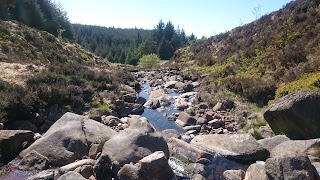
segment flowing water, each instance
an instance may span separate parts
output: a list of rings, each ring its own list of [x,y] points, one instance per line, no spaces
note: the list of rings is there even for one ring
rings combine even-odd
[[[174,129],[182,133],[185,131],[179,126],[172,121],[169,121],[166,116],[175,113],[180,112],[174,108],[173,104],[174,98],[171,99],[171,104],[162,111],[161,112],[156,110],[146,108],[142,116],[147,118],[150,122],[155,128],[155,129],[159,131],[167,129]],[[210,159],[210,163],[206,165],[205,170],[203,174],[206,178],[210,180],[223,179],[222,175],[225,170],[234,169],[241,169],[246,170],[247,166],[233,162],[222,157],[214,157]],[[30,176],[34,175],[40,171],[22,171],[17,168],[17,164],[20,162],[17,158],[10,163],[6,166],[4,170],[0,171],[0,180],[27,180]],[[172,156],[169,160],[170,165],[174,170],[176,174],[182,177],[191,177],[193,175],[185,169],[187,169],[187,164]],[[143,85],[143,90],[138,95],[147,99],[149,98],[150,87],[148,83]],[[168,95],[174,97],[180,94],[173,92]],[[179,178],[184,179],[186,178]]]
[[[180,132],[183,132],[183,130],[180,126],[176,125],[173,121],[169,121],[166,116],[166,115],[170,115],[179,111],[174,108],[173,103],[174,99],[172,98],[171,103],[171,104],[162,111],[160,112],[156,110],[145,108],[144,112],[142,115],[142,116],[147,118],[154,127],[155,129],[159,131],[167,129],[175,129]],[[139,94],[139,96],[144,98],[147,99],[149,98],[150,87],[148,83],[147,83],[143,85],[143,89],[142,90]],[[179,94],[173,92],[168,95],[172,97],[174,97],[175,96],[179,96]]]
[[[162,111],[158,111],[153,109],[146,108],[142,116],[147,118],[150,122],[156,129],[156,130],[175,129],[179,132],[183,133],[184,131],[180,126],[176,125],[173,121],[169,121],[166,116],[175,113],[180,112],[173,107],[174,98],[171,99],[171,104]],[[216,180],[223,179],[223,172],[226,170],[230,170],[232,169],[237,170],[239,169],[246,170],[248,166],[231,161],[225,158],[219,156],[215,156],[210,159],[210,163],[206,164],[205,170],[202,174],[206,179],[211,180]],[[177,158],[173,157],[170,157],[169,162],[171,168],[175,171],[176,175],[180,177],[185,177],[179,179],[189,179],[192,177],[192,173],[189,172],[190,167],[188,167],[187,163],[181,161]],[[148,83],[143,84],[143,90],[138,95],[145,98],[148,100],[150,93],[149,95],[151,89]],[[167,95],[172,97],[181,95],[177,93],[173,92]]]

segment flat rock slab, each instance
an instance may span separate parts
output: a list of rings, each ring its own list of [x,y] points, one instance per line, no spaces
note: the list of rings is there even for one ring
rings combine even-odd
[[[262,147],[251,135],[247,134],[234,134],[230,135],[224,134],[211,134],[209,135],[199,135],[194,138],[191,142],[191,144],[198,146],[212,153],[217,154],[231,160],[241,163],[253,163],[259,160],[266,160],[269,155],[269,151]]]
[[[320,137],[319,139],[303,140],[294,140],[286,141],[278,145],[271,150],[273,151],[270,151],[270,156],[273,157],[293,156],[304,154],[308,154],[308,150],[310,150],[313,148],[320,148]]]
[[[287,137],[283,135],[279,135],[269,138],[267,138],[259,140],[258,141],[259,145],[260,144],[269,151],[270,151],[275,147],[285,141],[289,141],[290,139]]]

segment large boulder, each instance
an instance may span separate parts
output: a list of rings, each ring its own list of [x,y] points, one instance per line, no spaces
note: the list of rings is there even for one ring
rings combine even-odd
[[[104,179],[108,177],[113,174],[115,176],[122,166],[126,164],[133,163],[137,163],[141,159],[157,151],[163,151],[168,159],[169,155],[169,152],[167,144],[164,139],[160,136],[156,134],[152,133],[151,134],[143,133],[137,130],[131,129],[125,129],[105,143],[103,148],[102,153],[94,167],[95,174],[98,179]]]
[[[59,177],[58,180],[88,180],[85,178],[80,174],[76,172],[72,171],[69,172]]]
[[[303,140],[297,140],[285,141],[273,148],[270,152],[270,156],[273,157],[291,156],[295,156],[303,154],[305,154],[309,155],[309,150],[312,150],[313,148],[317,149],[320,148],[320,137],[319,139]]]
[[[269,151],[264,148],[249,134],[211,134],[209,135],[199,135],[193,138],[191,144],[201,147],[208,151],[222,156],[228,159],[241,163],[251,163],[255,162],[259,160],[266,160],[269,156]]]
[[[3,164],[7,163],[16,157],[24,147],[23,146],[24,142],[33,142],[34,133],[30,131],[22,130],[0,130],[0,166]]]
[[[256,163],[250,165],[247,170],[245,176],[244,180],[268,180],[268,179],[265,168],[265,162],[261,161],[257,161]]]
[[[265,168],[267,175],[269,179],[292,179],[315,180],[316,175],[313,167],[308,157],[306,156],[284,156],[282,157],[270,158],[266,160],[265,164]]]
[[[147,180],[151,179],[164,180],[171,180],[176,179],[175,175],[173,171],[170,167],[168,163],[168,161],[165,155],[162,151],[157,151],[142,159],[135,164],[134,165],[130,164],[128,164],[124,165],[122,169],[119,171],[117,175],[119,179],[128,179]]]
[[[66,113],[55,123],[51,127],[41,138],[34,142],[31,146],[20,153],[20,157],[24,157],[30,152],[34,151],[48,158],[50,166],[62,166],[70,163],[82,158],[85,155],[87,155],[91,144],[98,142],[104,142],[108,140],[117,133],[109,127],[90,119],[86,117],[71,113]]]
[[[270,151],[275,147],[285,141],[289,141],[290,139],[287,137],[283,135],[279,135],[269,138],[267,138],[259,140],[258,139],[258,143],[262,145],[263,147],[269,151]]]
[[[135,129],[139,131],[140,132],[147,133],[151,133],[155,131],[155,129],[149,121],[144,117],[143,117],[136,115],[130,115],[128,119],[127,117],[127,121],[129,125],[130,130],[131,129]]]
[[[319,114],[320,106],[320,93],[304,91],[298,91],[298,92],[287,95],[281,98],[275,103],[268,108],[264,114],[265,119],[266,119],[273,131],[277,134],[281,133],[285,133],[290,139],[310,139],[320,137],[320,112]]]

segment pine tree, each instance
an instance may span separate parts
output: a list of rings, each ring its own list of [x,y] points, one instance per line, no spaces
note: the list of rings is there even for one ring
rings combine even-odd
[[[166,25],[164,29],[164,38],[169,41],[171,41],[171,40],[175,34],[175,30],[173,25],[170,20]]]
[[[173,55],[174,50],[170,42],[166,40],[163,38],[159,45],[159,55],[162,60],[169,60]]]

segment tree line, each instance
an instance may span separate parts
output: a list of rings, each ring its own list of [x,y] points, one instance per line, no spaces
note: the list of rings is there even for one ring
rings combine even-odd
[[[74,40],[74,34],[72,25],[69,20],[67,14],[63,9],[61,5],[55,3],[50,0],[0,0],[0,20],[15,20],[22,23],[35,28],[46,31],[58,37],[60,36],[69,40]]]
[[[181,47],[188,45],[195,41],[196,38],[192,33],[190,37],[186,35],[184,30],[177,27],[176,29],[171,21],[164,23],[161,19],[153,30],[147,30],[134,28],[130,29],[119,29],[112,27],[106,27],[86,25],[76,24],[71,24],[66,13],[61,5],[55,3],[50,0],[0,0],[0,20],[14,20],[35,28],[46,31],[58,37],[73,41],[75,41],[90,51],[112,62],[137,65],[140,59],[143,55],[154,54],[158,55],[163,60],[168,60],[172,57],[174,52]]]
[[[161,19],[153,30],[148,30],[133,28],[135,29],[117,29],[113,27],[106,27],[74,24],[74,28],[76,36],[76,42],[80,44],[89,50],[105,58],[111,62],[132,64],[133,65],[137,65],[140,59],[143,55],[154,54],[158,55],[163,60],[168,60],[172,57],[174,52],[181,47],[189,44],[195,41],[197,39],[192,33],[190,37],[186,35],[184,30],[179,28],[175,28],[171,21],[170,21],[165,24]]]

